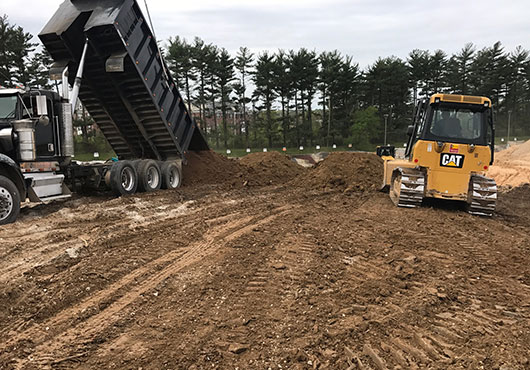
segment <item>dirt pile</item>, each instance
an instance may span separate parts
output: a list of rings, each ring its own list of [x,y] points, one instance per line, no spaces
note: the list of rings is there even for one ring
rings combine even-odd
[[[285,183],[306,172],[306,169],[295,162],[288,156],[277,152],[270,152],[266,153],[253,153],[241,158],[240,163],[245,166],[248,172],[248,182],[252,185],[259,185],[278,184]]]
[[[496,154],[495,161],[495,165],[490,168],[489,175],[495,179],[498,185],[503,186],[515,187],[526,183],[530,183],[530,141],[528,141],[523,144],[511,147]]]
[[[276,152],[264,153],[254,153],[240,159],[230,159],[220,154],[210,151],[202,152],[190,152],[187,156],[187,164],[183,166],[183,186],[189,186],[203,184],[215,184],[227,187],[260,186],[281,184],[291,180],[305,171],[305,169],[291,160],[288,156]]]
[[[522,144],[513,146],[496,154],[496,161],[501,162],[501,163],[518,161],[525,162],[530,162],[530,140]]]
[[[300,176],[293,181],[293,185],[313,189],[335,189],[342,190],[346,192],[369,191],[374,191],[378,189],[383,177],[383,162],[380,158],[373,154],[367,153],[357,153],[340,152],[330,154],[325,160],[321,162],[312,170]]]
[[[188,162],[183,167],[183,185],[187,186],[203,184],[216,184],[234,186],[242,185],[245,180],[246,170],[238,161],[229,159],[222,155],[218,154],[213,151],[204,151],[200,152],[189,152],[186,157]]]

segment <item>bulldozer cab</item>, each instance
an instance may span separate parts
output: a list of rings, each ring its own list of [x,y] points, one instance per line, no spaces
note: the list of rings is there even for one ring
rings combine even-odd
[[[422,101],[416,106],[413,124],[408,130],[409,138],[406,153],[407,158],[412,158],[415,143],[420,140],[441,143],[465,144],[477,146],[490,146],[492,155],[490,163],[493,164],[494,142],[494,129],[492,115],[491,101],[486,98],[468,96],[441,94],[435,94],[431,99]]]

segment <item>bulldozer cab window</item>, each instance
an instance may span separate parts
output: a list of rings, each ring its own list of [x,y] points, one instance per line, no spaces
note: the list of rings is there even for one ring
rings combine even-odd
[[[481,144],[485,137],[485,121],[486,117],[483,107],[477,106],[476,108],[472,107],[446,106],[439,106],[432,110],[432,114],[430,122],[430,126],[427,131],[428,138],[439,141],[451,141],[465,143]]]

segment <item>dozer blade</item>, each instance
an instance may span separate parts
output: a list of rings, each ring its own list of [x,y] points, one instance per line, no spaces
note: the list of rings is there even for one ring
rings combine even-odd
[[[390,190],[390,198],[396,206],[410,208],[420,207],[423,201],[425,186],[425,176],[421,171],[414,169],[408,169],[400,168],[398,174],[393,179]]]
[[[471,177],[468,195],[468,212],[473,215],[486,216],[491,217],[495,211],[497,198],[497,186],[494,180],[481,175],[473,175]]]

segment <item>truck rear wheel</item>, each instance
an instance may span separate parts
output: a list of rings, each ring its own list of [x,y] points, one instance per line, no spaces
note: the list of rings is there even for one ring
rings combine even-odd
[[[182,180],[182,176],[181,171],[178,165],[174,162],[164,162],[161,167],[162,177],[162,189],[175,189],[180,187]]]
[[[135,193],[138,187],[138,175],[136,170],[133,164],[129,161],[119,161],[114,163],[110,171],[110,186],[114,193],[120,196],[125,195],[130,195]]]
[[[6,177],[0,175],[0,225],[8,224],[15,222],[19,214],[20,210],[20,195],[18,189],[12,181]]]
[[[162,177],[161,170],[159,166],[156,161],[152,160],[142,160],[138,166],[138,179],[139,177],[138,186],[139,190],[145,192],[150,192],[155,191],[160,189],[162,184]]]

